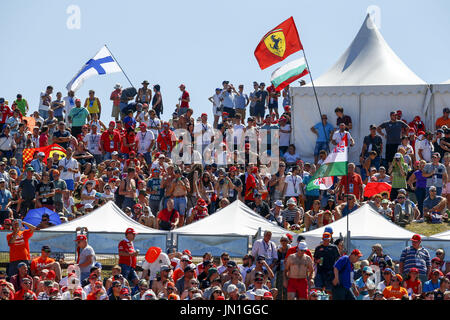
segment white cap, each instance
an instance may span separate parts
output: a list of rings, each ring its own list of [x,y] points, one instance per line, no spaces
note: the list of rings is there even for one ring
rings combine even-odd
[[[394,158],[401,158],[402,157],[401,153],[395,153]]]
[[[297,246],[299,250],[306,250],[308,249],[307,244],[305,241],[300,241],[302,242],[299,242],[298,246]]]
[[[274,202],[275,206],[282,207],[283,209],[284,206],[281,200],[278,200]]]
[[[236,285],[232,284],[230,284],[227,289],[227,293],[230,293],[238,289]]]
[[[116,83],[114,87],[114,89],[122,88],[123,87],[119,84],[121,83]]]
[[[291,198],[287,201],[287,205],[293,204],[296,205],[296,201],[292,198]]]
[[[265,292],[267,291],[263,289],[258,289],[256,290],[255,290],[254,294],[255,296],[259,296],[263,297]]]

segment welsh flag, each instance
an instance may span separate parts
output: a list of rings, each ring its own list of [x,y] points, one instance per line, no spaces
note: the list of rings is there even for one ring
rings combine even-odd
[[[315,173],[310,181],[307,186],[307,190],[322,189],[320,190],[329,189],[332,185],[332,176],[343,176],[347,175],[348,171],[348,140],[346,134],[341,141],[331,152],[327,157],[324,162]]]

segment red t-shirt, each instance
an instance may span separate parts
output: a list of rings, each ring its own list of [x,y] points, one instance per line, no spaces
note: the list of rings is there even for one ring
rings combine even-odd
[[[8,234],[7,237],[8,244],[10,247],[10,262],[21,260],[30,260],[30,252],[28,239],[33,235],[33,231],[26,229],[27,230],[19,231],[14,242],[10,244],[8,243],[12,236],[12,233]]]
[[[118,132],[114,131],[111,134],[107,129],[101,136],[100,141],[105,151],[108,152],[118,151],[119,149],[120,140],[120,136]]]
[[[278,100],[278,96],[275,95],[275,97],[271,97],[270,95],[271,93],[275,93],[277,92],[275,88],[272,83],[272,85],[268,87],[267,87],[266,91],[267,90],[269,94],[269,101],[272,101],[273,98],[273,101],[277,101]]]
[[[257,185],[256,186],[256,181],[255,177],[251,174],[249,174],[246,180],[246,185],[245,200],[253,201],[255,200],[254,195],[254,191]]]
[[[173,209],[174,212],[173,215],[172,219],[170,221],[170,217],[172,214],[172,212],[169,212],[167,208],[165,208],[159,212],[157,218],[163,221],[174,223],[179,216],[179,214],[177,210]]]
[[[114,100],[113,101],[113,106],[119,106],[120,102],[120,98],[122,93],[122,90],[114,90],[111,94],[110,99]]]
[[[10,109],[7,105],[3,105],[1,106],[0,107],[0,123],[5,123],[8,117],[12,116],[12,113]]]
[[[38,273],[38,269],[36,268],[55,262],[55,260],[51,258],[47,257],[46,259],[43,259],[41,256],[37,258],[32,260],[30,266],[30,268],[33,274],[37,274]]]
[[[360,175],[356,173],[352,173],[354,174],[348,176],[349,178],[348,183],[347,182],[347,176],[344,176],[343,175],[342,182],[343,186],[344,185],[346,195],[347,194],[351,194],[355,195],[357,199],[360,199],[361,194],[360,193],[360,187],[361,187],[363,183]]]
[[[135,136],[134,132],[130,132],[130,133],[126,135],[121,139],[127,139],[123,141],[125,141],[129,144],[135,142]],[[136,149],[136,145],[133,147],[126,147],[124,143],[122,143],[121,146],[121,153],[125,153],[127,154],[131,152],[132,151],[137,151]]]
[[[32,294],[33,298],[33,300],[37,300],[36,294],[33,291],[29,290],[25,291],[22,289],[18,291],[17,291],[14,296],[14,300],[23,300],[23,295],[24,297],[25,293],[29,293]]]
[[[183,101],[181,101],[180,106],[180,108],[189,108],[189,102]],[[185,90],[182,95],[182,99],[186,99],[189,98],[189,93]]]
[[[406,283],[406,287],[407,289],[411,288],[413,292],[413,293],[418,294],[419,284],[420,286],[421,282],[419,279],[417,279],[414,281],[413,281],[410,279],[405,282]]]
[[[44,147],[48,145],[48,134],[41,134],[39,138],[39,147]]]
[[[126,239],[124,239],[119,243],[118,248],[119,251],[124,251],[128,253],[132,253],[135,251],[133,242]],[[119,264],[123,264],[136,268],[137,259],[136,256],[125,256],[119,255]]]
[[[176,138],[172,130],[167,131],[169,132],[161,131],[157,138],[157,142],[160,150],[162,151],[166,151],[170,152],[175,144],[176,140]]]

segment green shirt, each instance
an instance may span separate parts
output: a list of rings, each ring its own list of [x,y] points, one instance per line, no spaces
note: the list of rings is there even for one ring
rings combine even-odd
[[[408,170],[408,165],[405,163],[403,163],[403,170],[405,174],[405,176],[402,176],[400,170],[398,166],[393,167],[391,177],[392,175],[392,188],[402,188],[406,189],[407,185],[406,181],[406,177]]]
[[[86,120],[89,114],[89,112],[86,108],[82,107],[78,108],[76,107],[72,109],[71,110],[69,114],[72,120],[72,127],[80,127],[86,124]]]
[[[16,105],[18,110],[21,112],[22,116],[25,116],[26,114],[26,108],[27,102],[26,100],[22,98],[20,101],[16,100],[14,102]]]

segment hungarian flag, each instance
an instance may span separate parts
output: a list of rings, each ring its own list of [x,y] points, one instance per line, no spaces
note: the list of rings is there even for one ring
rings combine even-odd
[[[289,18],[268,32],[261,40],[254,52],[254,54],[258,62],[261,69],[264,69],[283,60],[290,55],[303,49],[293,17]]]
[[[348,172],[348,140],[346,134],[341,141],[332,151],[327,157],[324,162],[319,168],[313,176],[307,186],[307,190],[319,189],[321,184],[319,179],[327,177],[340,176],[346,176]],[[332,183],[331,185],[327,188],[331,187]]]
[[[45,155],[44,159],[44,163],[47,163],[47,158],[52,157],[55,152],[59,154],[60,158],[66,156],[66,150],[59,145],[57,144],[52,144],[52,145],[44,147],[38,148],[28,148],[23,150],[23,169],[25,170],[27,164],[28,164],[33,160],[36,153],[43,152]]]
[[[280,91],[284,89],[288,85],[294,81],[308,74],[308,71],[304,57],[290,62],[278,68],[272,73],[271,78],[271,82],[275,88],[276,91]]]

